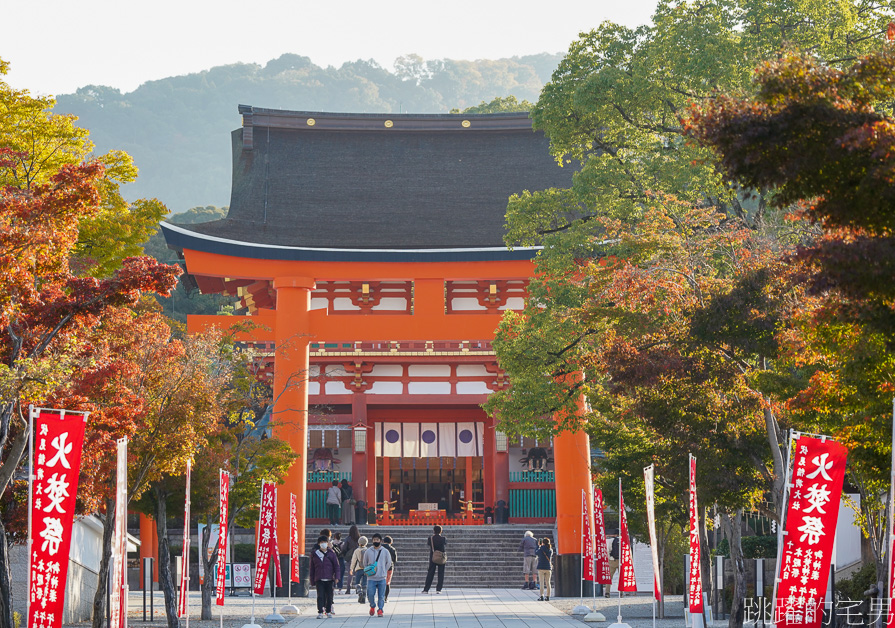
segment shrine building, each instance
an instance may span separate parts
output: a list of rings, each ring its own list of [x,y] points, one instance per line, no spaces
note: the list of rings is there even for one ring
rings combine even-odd
[[[237,338],[257,349],[274,390],[273,431],[302,455],[278,495],[280,527],[287,525],[290,491],[305,501],[306,523],[326,522],[325,492],[333,480],[349,480],[356,499],[367,506],[369,523],[475,525],[506,515],[510,523],[560,522],[560,553],[579,553],[582,488],[590,495],[589,448],[584,433],[561,435],[547,442],[506,437],[480,407],[490,394],[510,385],[490,343],[504,311],[522,310],[537,248],[507,248],[504,242],[506,205],[511,194],[572,185],[572,170],[557,166],[543,133],[533,131],[528,114],[346,114],[295,112],[239,106],[244,124],[232,133],[233,177],[229,215],[220,221],[188,225],[161,224],[169,247],[182,253],[189,279],[204,293],[218,293],[237,298],[237,316],[189,316],[189,331],[251,323]]]

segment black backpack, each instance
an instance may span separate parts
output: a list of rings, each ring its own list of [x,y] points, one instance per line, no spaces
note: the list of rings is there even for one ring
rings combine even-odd
[[[342,542],[337,543],[333,543],[332,546],[333,550],[335,553],[337,558],[344,558],[344,552]]]
[[[614,537],[612,543],[610,553],[610,557],[615,560],[619,560],[619,537]]]

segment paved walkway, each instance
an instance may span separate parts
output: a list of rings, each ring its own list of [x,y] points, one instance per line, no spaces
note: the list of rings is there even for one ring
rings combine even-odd
[[[395,628],[406,626],[417,628],[456,628],[474,626],[485,628],[538,628],[547,626],[555,628],[571,628],[581,624],[550,604],[536,601],[529,593],[523,591],[486,589],[446,589],[440,594],[423,594],[414,589],[395,589],[390,594],[383,618],[369,616],[368,604],[348,603],[338,603],[335,608],[336,616],[325,621],[326,628],[334,628],[341,625],[352,626],[368,623],[372,626]],[[311,624],[325,620],[317,620],[313,609],[307,609],[304,615],[290,621],[290,626]]]
[[[382,618],[369,616],[369,604],[358,604],[356,596],[335,596],[335,617],[317,620],[316,603],[313,590],[310,598],[293,599],[302,612],[298,616],[287,614],[285,627],[312,626],[319,625],[323,628],[366,626],[381,628],[465,628],[469,627],[488,628],[575,628],[583,625],[551,604],[538,601],[529,591],[503,589],[444,589],[441,594],[423,594],[417,589],[396,589],[392,590]],[[227,598],[224,626],[232,628],[249,623],[251,598]],[[134,628],[146,626],[142,621],[142,597],[134,591],[130,598],[129,624]],[[256,598],[255,621],[265,628],[283,625],[264,623],[264,617],[271,612],[272,601],[269,597]],[[191,593],[190,602],[192,619],[191,626],[218,626],[218,619],[208,622],[197,621],[200,600],[198,593]],[[157,597],[155,608],[156,616],[152,625],[160,625],[161,600]],[[219,607],[213,607],[213,614],[217,619]],[[282,606],[287,600],[277,599],[278,607]]]

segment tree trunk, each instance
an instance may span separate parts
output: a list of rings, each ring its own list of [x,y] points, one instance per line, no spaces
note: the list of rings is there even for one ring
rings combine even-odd
[[[770,400],[765,398],[765,406],[763,411],[767,436],[772,455],[774,479],[772,486],[772,494],[777,517],[777,524],[781,525],[785,515],[782,511],[787,470],[786,465],[785,449],[781,449],[779,438],[778,424],[770,405]],[[783,446],[788,447],[788,438]]]
[[[729,542],[730,558],[732,562],[734,575],[734,586],[728,624],[729,628],[742,628],[744,620],[744,603],[746,595],[746,575],[742,547],[742,510],[739,509],[732,520],[728,513],[722,514],[722,523],[724,532]]]
[[[706,516],[707,510],[701,507],[699,521],[700,543],[700,563],[703,591],[711,599],[716,586],[723,587],[723,583],[714,583],[714,572],[712,568],[711,553],[708,541]]]
[[[105,506],[106,514],[103,529],[102,554],[98,575],[97,588],[94,598],[93,607],[92,628],[101,628],[105,625],[106,605],[106,600],[112,551],[112,545],[115,523],[115,501],[111,499],[105,499]]]
[[[157,487],[153,489],[156,505],[155,519],[157,527],[158,545],[158,575],[159,585],[164,594],[165,610],[169,628],[180,628],[177,607],[177,600],[170,565],[170,555],[167,531],[167,515],[166,510],[167,490]],[[189,560],[188,555],[184,560]]]
[[[659,598],[657,602],[657,611],[656,615],[658,619],[664,619],[664,556],[667,543],[667,538],[669,531],[660,526],[656,533],[657,541],[657,550],[659,573],[659,581],[662,585]]]
[[[216,566],[218,550],[220,546],[220,537],[216,547],[211,556],[208,556],[208,547],[210,540],[212,517],[211,515],[206,515],[206,523],[200,543],[200,552],[199,560],[203,561],[204,581],[201,586],[202,602],[201,620],[209,620],[213,619],[211,609],[213,593],[215,591],[216,577]]]
[[[0,518],[0,628],[13,628],[14,624],[13,619],[11,581],[9,565],[9,546],[5,526]],[[24,618],[22,622],[23,627],[27,624],[27,618]]]

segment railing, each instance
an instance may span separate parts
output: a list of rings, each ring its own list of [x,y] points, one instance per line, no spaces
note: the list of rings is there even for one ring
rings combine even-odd
[[[336,481],[346,480],[350,482],[352,473],[349,471],[342,472],[336,471],[316,471],[314,472],[309,472],[307,478],[307,483],[330,483],[335,480]]]
[[[521,483],[530,483],[555,482],[554,471],[544,470],[546,471],[532,471],[510,472],[510,482]]]
[[[556,517],[556,508],[555,489],[510,489],[509,518],[551,518]]]
[[[306,518],[311,519],[328,519],[326,507],[326,496],[327,490],[308,490],[306,493]]]

